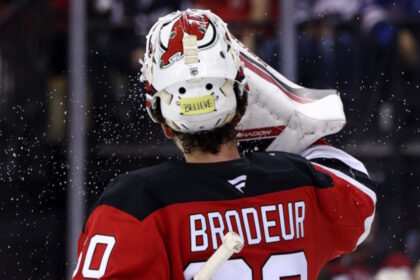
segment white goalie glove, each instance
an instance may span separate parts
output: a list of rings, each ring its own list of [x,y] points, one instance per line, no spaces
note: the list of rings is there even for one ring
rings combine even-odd
[[[244,72],[249,86],[248,107],[238,126],[238,141],[258,140],[271,137],[272,141],[266,149],[268,151],[282,151],[294,153],[300,153],[310,145],[324,136],[336,133],[344,127],[346,121],[341,100],[336,90],[315,90],[302,87],[291,82],[244,47],[238,40],[234,40],[233,44],[240,52],[240,58],[244,64]]]

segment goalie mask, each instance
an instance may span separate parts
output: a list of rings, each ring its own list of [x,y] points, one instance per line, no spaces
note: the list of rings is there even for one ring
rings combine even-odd
[[[146,82],[146,109],[154,122],[164,121],[174,130],[185,133],[192,133],[212,130],[229,122],[235,117],[237,105],[241,102],[245,104],[248,89],[243,71],[242,63],[239,58],[239,51],[232,46],[231,36],[224,22],[217,16],[209,11],[201,10],[189,10],[185,11],[172,13],[160,19],[152,28],[147,37],[147,48],[143,64],[141,79]]]

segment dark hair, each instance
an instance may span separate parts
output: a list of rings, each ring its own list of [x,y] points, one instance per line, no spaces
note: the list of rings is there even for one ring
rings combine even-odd
[[[237,110],[237,115],[233,119],[233,120],[223,126],[210,131],[197,132],[193,134],[185,133],[174,131],[175,135],[179,139],[183,149],[183,152],[187,154],[191,153],[193,150],[197,149],[203,152],[209,152],[213,154],[216,154],[220,152],[221,145],[235,139],[237,133],[236,126],[245,112],[247,105],[246,99],[238,102],[236,112]]]
[[[232,120],[232,121],[221,127],[215,129],[211,131],[198,132],[194,134],[184,133],[174,131],[177,138],[179,139],[183,149],[183,152],[187,154],[191,153],[193,150],[198,149],[203,152],[209,152],[213,154],[219,153],[221,145],[235,139],[237,133],[235,128],[238,121]]]

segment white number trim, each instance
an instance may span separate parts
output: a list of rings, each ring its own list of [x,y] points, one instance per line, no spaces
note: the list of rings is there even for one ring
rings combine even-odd
[[[79,269],[83,254],[81,253],[78,259],[76,267],[73,273],[72,277],[73,279],[76,275]]]
[[[110,255],[114,246],[116,241],[115,237],[111,236],[101,235],[96,235],[91,238],[84,263],[83,267],[82,272],[83,277],[88,278],[99,278],[104,276],[108,263]],[[104,252],[98,269],[90,269],[91,262],[96,248],[97,244],[103,244],[107,246]]]
[[[306,257],[303,251],[298,252],[270,255],[262,267],[261,271],[262,275],[261,278],[265,280],[278,280],[284,278],[295,276],[299,276],[301,280],[308,280],[308,266]],[[242,259],[233,259],[225,262],[212,278],[212,280],[232,279],[233,280],[253,280],[253,269]],[[197,274],[205,262],[195,262],[189,264],[184,271],[184,275],[185,279],[189,280],[193,279],[195,274]]]
[[[307,260],[304,252],[296,252],[298,253],[293,253],[274,255],[270,256],[267,261],[262,268],[262,278],[265,280],[276,280],[280,279],[284,277],[299,276],[301,280],[308,280],[307,271]]]
[[[233,259],[225,262],[221,267],[214,275],[211,280],[225,279],[234,280],[252,280],[252,270],[244,260],[240,259]],[[184,278],[188,280],[193,279],[195,274],[197,274],[205,262],[196,262],[194,263],[190,263],[184,271]]]

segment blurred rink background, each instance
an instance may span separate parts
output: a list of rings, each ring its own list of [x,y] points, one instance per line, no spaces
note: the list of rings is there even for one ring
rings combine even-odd
[[[159,17],[172,11],[189,7],[208,8],[222,17],[236,36],[263,59],[293,81],[310,88],[335,88],[341,93],[348,120],[346,128],[338,134],[327,138],[330,142],[360,158],[367,166],[373,180],[378,197],[377,214],[371,236],[356,252],[333,261],[325,267],[319,279],[372,279],[380,270],[393,268],[406,273],[408,279],[419,279],[420,233],[420,0],[389,1],[385,0],[197,0],[182,1],[160,0],[0,0],[0,279],[68,279],[75,265],[76,240],[87,212],[111,178],[121,173],[161,162],[168,158],[179,156],[174,146],[164,139],[159,127],[152,124],[145,112],[143,86],[138,79],[139,66],[138,59],[143,56],[146,32]]]

